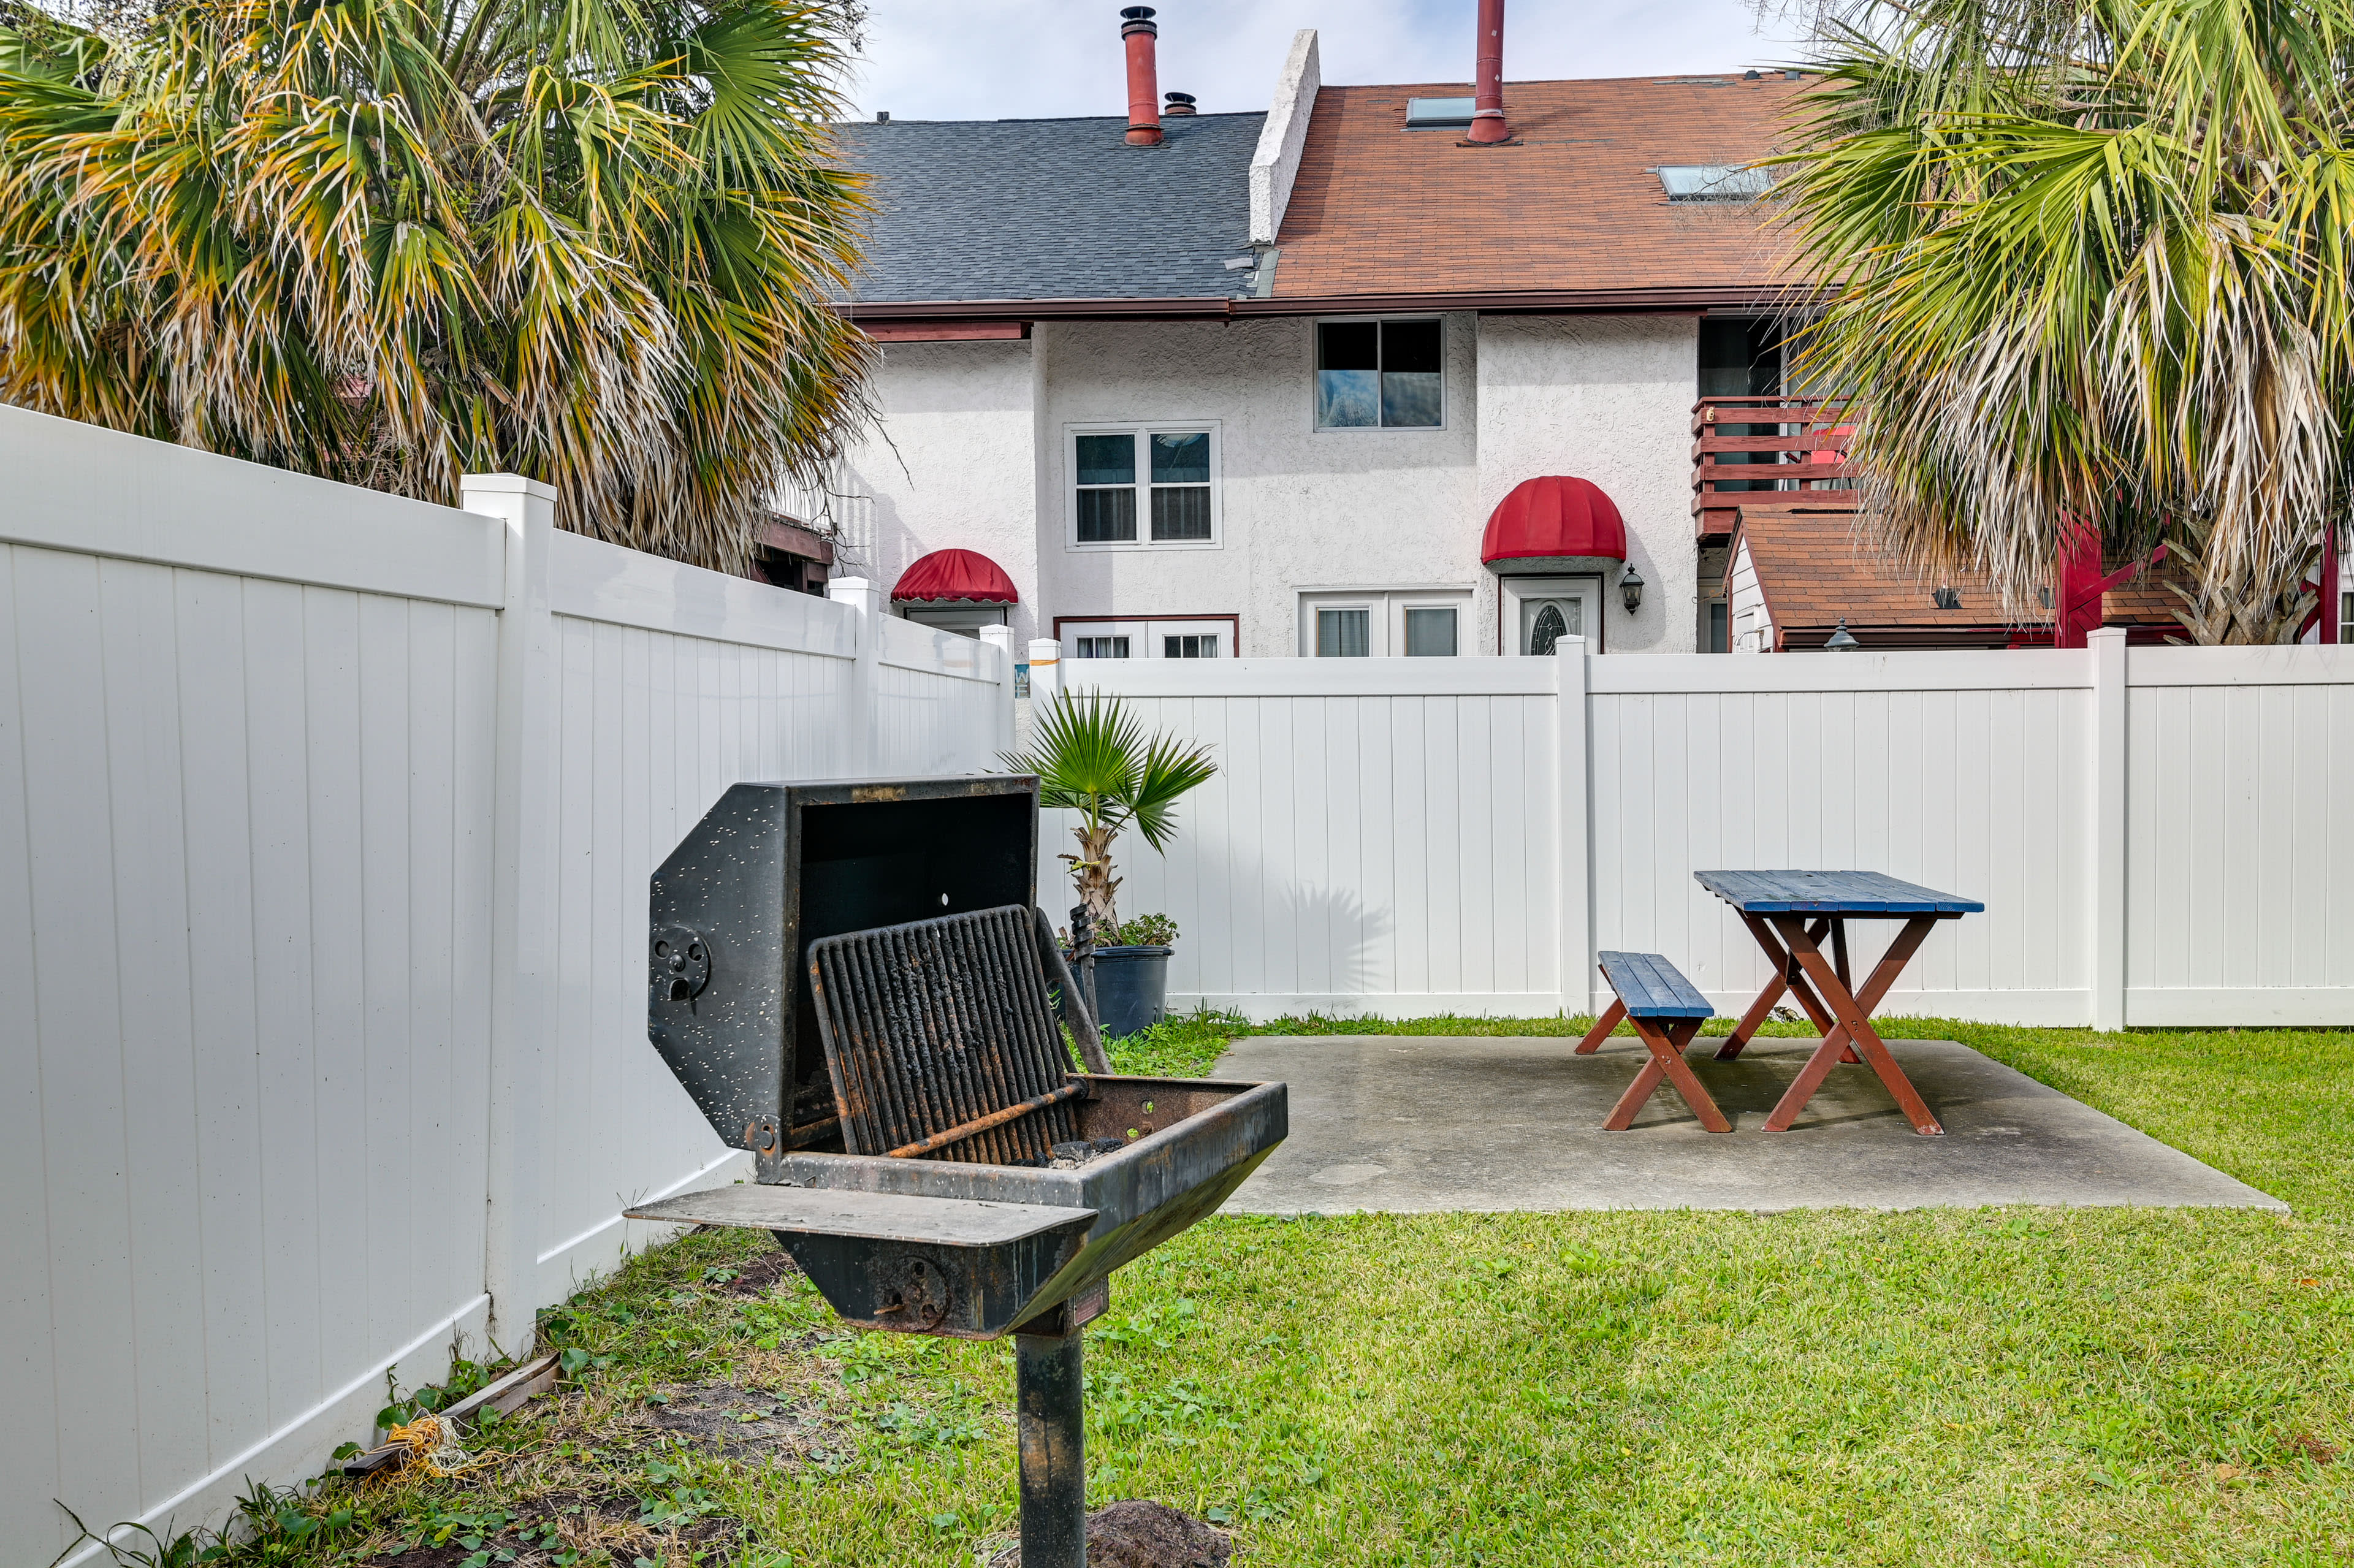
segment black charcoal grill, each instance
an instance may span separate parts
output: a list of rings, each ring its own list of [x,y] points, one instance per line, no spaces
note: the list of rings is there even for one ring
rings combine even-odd
[[[1084,1563],[1081,1327],[1107,1308],[1111,1272],[1213,1212],[1286,1136],[1286,1086],[1122,1076],[1075,1070],[1058,1021],[1100,1069],[1100,1046],[1045,917],[1034,906],[1036,779],[991,776],[947,779],[736,786],[653,878],[649,1036],[726,1141],[756,1154],[756,1182],[671,1198],[629,1211],[636,1218],[771,1230],[842,1318],[864,1329],[983,1339],[1016,1337],[1023,1561],[1027,1568],[1074,1568]]]

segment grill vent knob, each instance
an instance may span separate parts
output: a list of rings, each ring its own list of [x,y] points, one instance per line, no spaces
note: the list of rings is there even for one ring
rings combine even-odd
[[[690,1002],[706,988],[712,973],[710,943],[702,934],[685,926],[671,925],[658,928],[652,937],[651,983],[654,998],[673,1002]]]

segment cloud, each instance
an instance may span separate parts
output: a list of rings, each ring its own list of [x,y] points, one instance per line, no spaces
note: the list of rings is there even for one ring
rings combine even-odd
[[[865,56],[852,90],[861,116],[885,110],[901,119],[993,119],[1124,114],[1126,82],[1116,0],[872,0]],[[1159,6],[1161,86],[1196,94],[1203,112],[1264,109],[1296,28],[1318,27],[1325,80],[1337,84],[1469,80],[1474,38],[1474,0],[1172,0]],[[1768,13],[1762,26],[1750,0],[1521,1],[1508,10],[1504,71],[1508,80],[1712,71],[1786,61],[1799,54],[1798,27],[1783,14]]]

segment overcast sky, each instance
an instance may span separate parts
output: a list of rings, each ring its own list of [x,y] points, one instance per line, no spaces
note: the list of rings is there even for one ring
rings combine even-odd
[[[903,119],[990,119],[1125,113],[1124,70],[1116,0],[870,0],[871,18],[854,98],[862,117],[883,110]],[[1296,28],[1318,28],[1324,81],[1336,85],[1470,79],[1477,0],[1168,0],[1158,8],[1161,86],[1196,94],[1202,111],[1264,110]],[[1504,65],[1506,80],[1713,71],[1787,61],[1798,54],[1797,24],[1780,8],[1762,24],[1750,0],[1514,0],[1507,11]]]

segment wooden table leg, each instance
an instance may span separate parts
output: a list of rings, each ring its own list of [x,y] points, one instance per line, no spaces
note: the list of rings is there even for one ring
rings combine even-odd
[[[1829,1034],[1837,1025],[1834,1019],[1813,991],[1793,955],[1781,944],[1764,917],[1744,914],[1742,918],[1775,966],[1776,976],[1760,993],[1716,1054],[1717,1060],[1735,1060],[1783,994],[1787,991],[1797,999],[1819,1033]],[[1832,923],[1819,920],[1813,930],[1817,941]],[[1851,1062],[1857,1059],[1850,1050],[1844,1059]]]
[[[1589,1054],[1595,1053],[1626,1016],[1624,1000],[1614,1000],[1613,1003],[1600,1015],[1596,1023],[1581,1040],[1574,1054]]]
[[[1626,1130],[1663,1079],[1672,1084],[1707,1131],[1729,1134],[1734,1128],[1684,1060],[1683,1052],[1700,1028],[1701,1020],[1680,1021],[1664,1031],[1649,1020],[1638,1018],[1631,1022],[1652,1058],[1641,1068],[1604,1124],[1604,1130]]]
[[[1891,944],[1860,995],[1850,992],[1812,938],[1796,919],[1776,920],[1776,927],[1829,1004],[1841,1027],[1827,1036],[1767,1119],[1767,1131],[1786,1131],[1822,1083],[1843,1040],[1854,1044],[1891,1093],[1918,1134],[1941,1136],[1943,1129],[1869,1022],[1869,1012],[1879,1004],[1935,923],[1935,917],[1915,916]]]
[[[1836,917],[1829,922],[1835,959],[1835,969],[1840,985],[1852,992],[1853,985],[1850,974],[1845,918]],[[1845,1064],[1858,1064],[1861,1060],[1850,1042],[1840,1060]],[[1819,943],[1820,938],[1819,933],[1814,938]]]

